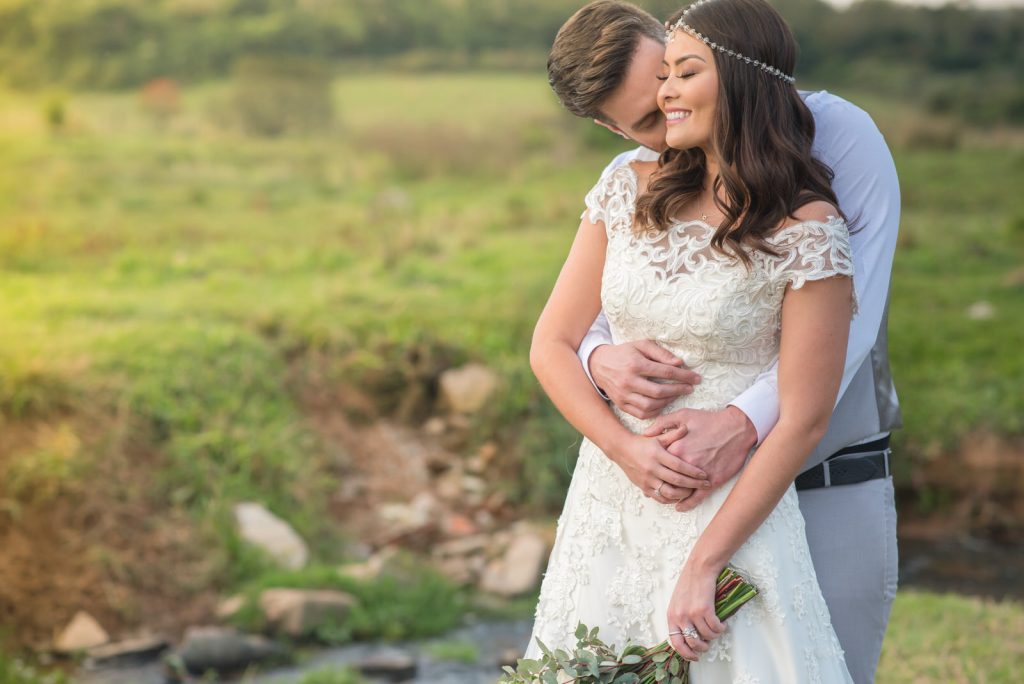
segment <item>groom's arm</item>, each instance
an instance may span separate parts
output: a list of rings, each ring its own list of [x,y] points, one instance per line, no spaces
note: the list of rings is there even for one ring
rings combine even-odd
[[[700,382],[700,376],[685,367],[683,361],[652,340],[640,340],[613,345],[609,324],[602,310],[579,346],[577,354],[588,377],[601,396],[629,414],[640,419],[654,418],[673,400],[682,395],[691,393],[694,385]]]

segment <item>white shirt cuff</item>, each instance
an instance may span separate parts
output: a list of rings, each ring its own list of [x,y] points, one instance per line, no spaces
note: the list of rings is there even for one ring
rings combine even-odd
[[[736,407],[746,415],[753,425],[757,433],[757,442],[758,446],[764,440],[779,420],[779,402],[777,386],[770,382],[758,382],[728,404]]]
[[[600,346],[611,343],[599,335],[592,334],[588,334],[583,340],[578,350],[578,354],[584,370],[588,378],[602,398],[607,401],[611,400],[594,381],[589,368],[589,359],[594,350]]]

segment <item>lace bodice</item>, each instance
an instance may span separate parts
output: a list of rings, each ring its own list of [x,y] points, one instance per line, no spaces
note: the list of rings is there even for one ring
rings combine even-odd
[[[775,362],[779,348],[782,298],[788,285],[798,289],[808,281],[841,275],[853,276],[853,263],[847,227],[843,219],[831,216],[825,221],[804,221],[780,229],[767,239],[778,255],[753,250],[751,266],[710,246],[715,228],[699,220],[677,221],[665,231],[652,230],[638,234],[633,232],[633,214],[638,191],[638,175],[631,164],[623,164],[604,176],[587,195],[585,217],[595,224],[603,224],[608,240],[601,292],[602,303],[615,343],[640,339],[655,339],[704,377],[692,395],[681,398],[666,410],[687,406],[698,408],[720,408],[750,385],[760,372]]]

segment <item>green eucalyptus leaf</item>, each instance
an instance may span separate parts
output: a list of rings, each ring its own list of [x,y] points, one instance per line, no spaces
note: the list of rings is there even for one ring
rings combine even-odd
[[[642,662],[642,656],[634,653],[635,654],[624,655],[621,661],[624,664],[632,665]]]
[[[674,657],[670,660],[669,667],[669,672],[673,675],[678,675],[681,668],[680,657]]]
[[[575,636],[579,639],[584,639],[587,635],[587,629],[585,625],[581,622],[579,622],[575,632]]]

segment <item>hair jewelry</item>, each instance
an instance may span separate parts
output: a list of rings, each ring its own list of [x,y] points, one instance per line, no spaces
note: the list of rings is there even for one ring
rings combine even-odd
[[[761,69],[767,73],[793,84],[796,79],[791,75],[786,74],[782,70],[746,56],[724,46],[718,44],[686,24],[686,15],[693,9],[713,0],[698,0],[684,11],[682,16],[675,24],[670,26],[666,23],[667,32],[666,40],[670,42],[677,30],[683,30],[715,50],[722,52]]]

